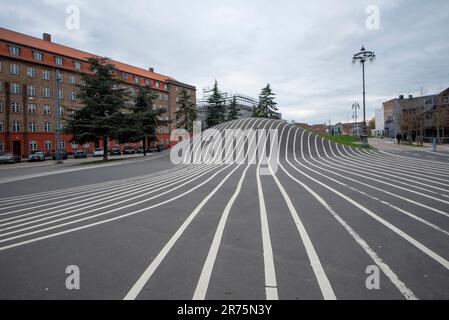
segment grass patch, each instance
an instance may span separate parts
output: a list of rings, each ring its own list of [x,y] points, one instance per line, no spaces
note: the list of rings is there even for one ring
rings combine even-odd
[[[359,148],[365,148],[360,144],[362,143],[353,136],[347,135],[332,135],[315,131],[308,128],[302,128],[328,140],[341,144]],[[367,149],[372,149],[374,150],[375,148],[369,145]]]

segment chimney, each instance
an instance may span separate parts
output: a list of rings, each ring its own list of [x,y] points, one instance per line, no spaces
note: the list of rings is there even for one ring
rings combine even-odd
[[[43,33],[43,40],[48,41],[46,42],[51,42],[51,34],[45,33]]]
[[[149,71],[154,73],[154,69],[155,68],[151,67],[150,66]]]
[[[413,95],[409,95],[409,99],[413,99]]]
[[[399,100],[401,100],[405,98],[403,97],[405,96],[401,95],[399,96]]]

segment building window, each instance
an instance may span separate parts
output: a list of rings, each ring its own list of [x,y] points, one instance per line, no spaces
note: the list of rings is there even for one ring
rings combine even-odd
[[[126,73],[122,73],[122,77],[126,82],[128,79],[128,74]]]
[[[36,90],[35,86],[31,85],[27,85],[27,95],[31,97],[34,97],[36,94]]]
[[[72,143],[71,146],[73,150],[77,150],[78,148],[78,144],[76,143]]]
[[[86,149],[90,148],[90,143],[85,143],[83,146],[83,148],[87,148]]]
[[[3,111],[3,103],[4,102],[0,101],[0,113],[4,112]]]
[[[63,123],[59,123],[58,127],[57,125],[57,130],[59,131],[63,131],[64,129],[64,124]]]
[[[29,104],[28,107],[28,113],[32,115],[35,115],[37,113],[37,109],[36,104]]]
[[[43,97],[49,98],[51,96],[51,92],[50,88],[43,88]]]
[[[63,83],[64,81],[64,75],[63,73],[58,71],[56,74],[56,77],[60,83]]]
[[[0,121],[0,132],[3,132],[4,130],[4,128],[3,121]]]
[[[20,85],[16,83],[11,83],[11,93],[16,94],[20,94]]]
[[[34,67],[27,67],[27,76],[30,77],[35,78],[36,74],[36,71]]]
[[[28,128],[30,132],[36,132],[36,124],[35,122],[31,122],[28,124]]]
[[[0,92],[3,92],[3,82],[0,82]]]
[[[75,75],[70,75],[68,79],[69,83],[69,84],[74,85],[76,84],[76,79]]]
[[[51,132],[51,123],[44,123],[44,131],[47,132]]]
[[[0,72],[2,72],[2,61],[0,59]]]
[[[20,122],[16,121],[13,121],[12,124],[12,131],[15,132],[20,132],[21,126],[20,127]]]
[[[154,86],[157,88],[159,88],[159,82],[157,81],[155,81]]]
[[[43,108],[44,115],[51,115],[51,109],[50,105],[44,105]]]
[[[168,90],[168,86],[169,85],[165,84],[163,85],[165,90]]]
[[[20,48],[15,46],[9,46],[9,52],[11,55],[20,56],[20,52],[21,52]]]
[[[74,68],[77,70],[81,70],[81,62],[77,61],[74,61]]]
[[[11,102],[11,112],[14,113],[20,113],[20,104],[16,102]]]
[[[139,84],[140,82],[140,78],[136,76],[134,76],[134,82],[135,84]]]
[[[65,111],[63,107],[61,105],[59,108],[59,115],[62,116],[64,115],[64,111]]]
[[[29,143],[29,147],[30,151],[36,151],[38,149],[37,146],[37,141],[30,141]]]
[[[63,64],[63,58],[58,56],[56,56],[55,59],[55,63],[58,65],[62,66]]]
[[[50,80],[50,71],[48,70],[42,70],[42,79],[45,80]]]
[[[0,141],[0,151],[3,152],[4,150],[4,142],[2,141]]]
[[[58,99],[63,100],[64,98],[64,93],[62,89],[60,89],[58,93]]]
[[[37,51],[33,51],[33,59],[35,60],[42,61],[43,59],[43,53]]]
[[[48,140],[44,141],[44,146],[45,150],[51,150],[52,148],[52,141]]]
[[[149,79],[145,79],[145,86],[150,86],[150,80]]]
[[[77,99],[76,94],[76,92],[71,92],[70,95],[70,100],[74,101],[75,100]]]
[[[65,150],[65,148],[66,144],[64,140],[60,140],[59,143],[59,147],[61,150]]]
[[[12,63],[11,65],[10,63],[10,74],[15,75],[19,75],[20,73],[20,68],[19,64]]]

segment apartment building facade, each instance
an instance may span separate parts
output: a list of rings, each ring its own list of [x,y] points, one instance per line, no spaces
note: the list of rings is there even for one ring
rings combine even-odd
[[[50,34],[44,34],[42,39],[33,37],[2,28],[0,28],[0,151],[6,151],[25,156],[36,149],[49,153],[57,149],[55,138],[56,129],[63,130],[64,121],[69,109],[83,108],[78,98],[78,87],[80,83],[82,73],[90,73],[90,65],[86,59],[99,56],[68,47],[52,42]],[[154,102],[153,108],[164,108],[169,111],[163,115],[164,120],[173,120],[178,107],[177,100],[181,89],[185,88],[190,93],[192,101],[196,104],[196,87],[178,81],[171,77],[154,72],[153,67],[147,70],[135,67],[118,61],[109,60],[106,62],[115,66],[114,74],[120,81],[120,86],[134,93],[139,86],[149,86],[159,96]],[[101,147],[101,142],[94,142],[81,146],[71,143],[71,136],[63,133],[60,147],[69,153],[82,149],[90,151],[96,147]],[[170,146],[170,134],[176,125],[173,121],[169,126],[160,128],[157,137],[157,143]],[[60,128],[57,128],[57,111],[63,120]],[[109,146],[118,145],[113,140]],[[58,100],[61,107],[57,110]],[[56,80],[60,79],[58,86]]]

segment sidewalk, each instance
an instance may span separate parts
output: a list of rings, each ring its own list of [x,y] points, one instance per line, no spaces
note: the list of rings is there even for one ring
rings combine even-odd
[[[398,145],[396,141],[389,138],[379,139],[381,138],[369,138],[369,144],[381,151],[417,151],[432,152],[432,144],[428,143],[424,143],[424,147],[418,147],[415,145],[410,145],[404,144]],[[449,153],[449,144],[443,145],[437,145],[437,152],[445,152]]]

